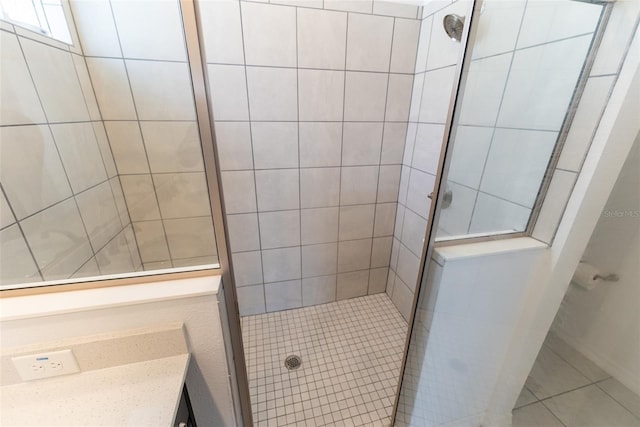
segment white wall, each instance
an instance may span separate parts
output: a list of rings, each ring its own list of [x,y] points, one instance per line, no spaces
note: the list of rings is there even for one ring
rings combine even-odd
[[[222,328],[217,296],[210,293],[206,295],[91,310],[2,322],[0,329],[2,336],[2,351],[12,348],[89,335],[147,327],[151,327],[170,322],[184,322],[186,334],[192,357],[186,380],[197,422],[202,426],[231,426],[236,425],[230,387]],[[119,292],[126,292],[126,288],[121,287]],[[48,303],[46,309],[52,308]]]
[[[640,204],[640,139],[636,139],[635,144],[616,183],[582,258],[605,273],[616,273],[621,279],[617,282],[603,283],[594,289],[587,291],[574,285],[570,286],[554,322],[553,330],[564,339],[629,388],[640,394],[640,312],[637,305],[640,297]]]

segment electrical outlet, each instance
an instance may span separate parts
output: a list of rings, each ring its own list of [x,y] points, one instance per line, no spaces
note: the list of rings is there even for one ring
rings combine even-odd
[[[15,367],[23,381],[27,381],[75,373],[80,371],[72,351],[69,349],[52,352],[30,355],[13,357],[12,361]]]

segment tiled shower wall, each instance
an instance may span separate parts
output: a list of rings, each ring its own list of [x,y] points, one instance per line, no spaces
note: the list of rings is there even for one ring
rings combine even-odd
[[[202,157],[180,11],[178,1],[92,1],[72,0],[71,4],[100,111],[103,118],[138,245],[144,269],[167,268],[218,262]]]
[[[2,22],[0,34],[2,48],[0,98],[0,125],[1,153],[0,178],[2,189],[0,200],[1,284],[70,278],[111,273],[119,271],[133,271],[140,263],[133,233],[101,117],[97,107],[84,59],[79,50]]]
[[[424,7],[420,34],[408,128],[403,160],[397,211],[388,281],[386,291],[405,318],[409,317],[416,285],[430,205],[429,195],[433,190],[449,103],[454,82],[460,44],[448,38],[442,27],[443,16],[453,13],[463,16],[467,14],[469,2],[460,0],[454,3],[435,1]]]
[[[312,305],[384,291],[386,287],[403,151],[409,110],[420,21],[415,19],[419,8],[383,2],[289,1],[282,5],[232,0],[199,3],[202,22],[231,248],[241,315],[246,315]],[[406,17],[384,16],[396,14]]]

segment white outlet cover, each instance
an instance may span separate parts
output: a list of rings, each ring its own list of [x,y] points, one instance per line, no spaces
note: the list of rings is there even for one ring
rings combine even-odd
[[[69,348],[64,350],[30,355],[13,357],[12,361],[18,373],[23,381],[27,381],[69,374],[79,372],[80,370],[73,353]]]

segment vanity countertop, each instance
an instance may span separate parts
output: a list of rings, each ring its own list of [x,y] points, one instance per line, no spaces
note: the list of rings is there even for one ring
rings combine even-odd
[[[172,426],[180,400],[190,355],[183,354],[77,373],[69,375],[21,383],[0,387],[0,425],[13,426]]]

